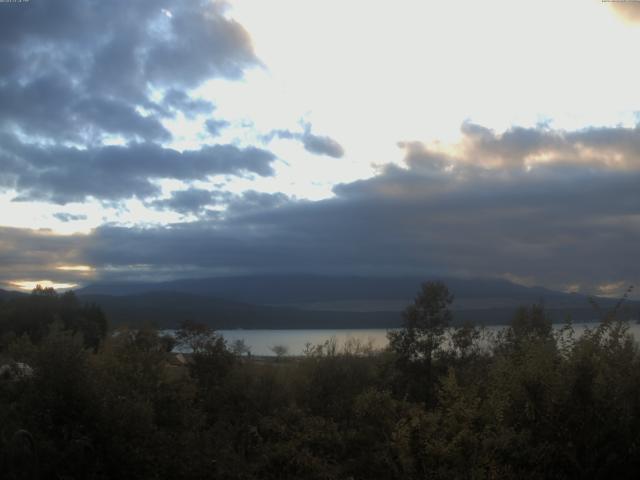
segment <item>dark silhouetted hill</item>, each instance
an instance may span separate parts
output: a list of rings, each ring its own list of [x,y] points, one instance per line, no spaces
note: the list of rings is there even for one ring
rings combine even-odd
[[[161,328],[174,328],[183,320],[190,320],[205,323],[217,329],[233,329],[237,328],[252,329],[331,328],[385,328],[399,326],[400,318],[399,312],[367,312],[304,310],[296,308],[249,304],[181,292],[159,291],[127,295],[80,294],[80,298],[84,301],[94,302],[102,308],[112,324],[123,324],[134,325],[149,323]]]
[[[136,324],[143,322],[151,322],[161,327],[171,328],[184,319],[200,321],[217,328],[388,328],[400,326],[402,309],[410,302],[424,278],[412,277],[376,277],[297,275],[260,275],[178,280],[158,283],[96,283],[77,291],[83,300],[95,302],[102,306],[112,323]],[[556,323],[570,317],[576,322],[597,320],[597,314],[584,295],[564,293],[538,287],[529,288],[503,280],[442,278],[456,297],[453,305],[455,322],[471,321],[483,324],[503,324],[508,322],[518,306],[542,302]],[[604,310],[611,309],[617,300],[602,298],[597,300]],[[638,302],[628,302],[632,315],[640,310]]]
[[[172,291],[217,297],[242,302],[261,304],[299,304],[328,301],[365,300],[369,299],[410,301],[422,282],[428,278],[422,277],[378,277],[301,275],[268,275],[238,276],[196,279],[185,279],[154,283],[123,282],[119,283],[96,283],[79,290],[78,293],[87,294],[127,295],[152,291]],[[538,287],[530,288],[499,279],[469,279],[441,278],[459,298],[475,298],[502,297],[518,299],[543,297],[552,298],[573,298],[573,295],[553,291]]]

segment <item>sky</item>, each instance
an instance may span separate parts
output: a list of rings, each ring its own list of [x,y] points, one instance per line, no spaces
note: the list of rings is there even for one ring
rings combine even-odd
[[[0,3],[0,286],[27,290],[39,283],[67,289],[98,281],[154,280],[259,273],[290,273],[490,277],[563,290],[616,296],[640,279],[640,66],[636,60],[640,36],[640,2],[603,2],[599,0],[479,1],[241,0],[136,0],[32,0],[21,3]]]

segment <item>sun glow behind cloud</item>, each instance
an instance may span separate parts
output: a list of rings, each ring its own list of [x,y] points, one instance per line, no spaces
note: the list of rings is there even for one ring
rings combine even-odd
[[[57,290],[64,290],[73,289],[79,285],[75,283],[63,283],[53,282],[49,280],[39,280],[35,281],[29,280],[17,280],[9,282],[10,286],[19,290],[24,291],[30,291],[34,289],[38,286],[45,288],[53,288]]]
[[[66,266],[62,266],[56,267],[57,270],[66,271],[88,273],[93,271],[93,267],[86,265],[64,265]]]
[[[319,161],[289,141],[273,141],[269,146],[280,159],[275,177],[254,179],[234,178],[226,187],[238,193],[249,188],[315,200],[332,196],[332,186],[376,175],[376,165],[402,162],[403,155],[396,145],[399,140],[439,141],[443,149],[460,141],[460,125],[468,119],[502,132],[514,125],[529,127],[542,123],[569,130],[595,125],[635,125],[634,105],[640,104],[637,67],[628,60],[632,46],[640,43],[640,29],[622,23],[607,5],[597,0],[542,1],[516,4],[494,0],[483,2],[418,2],[403,0],[394,3],[354,1],[275,0],[271,2],[246,0],[231,2],[230,15],[241,23],[251,35],[255,49],[264,66],[248,71],[240,83],[212,79],[194,92],[197,97],[208,99],[217,106],[214,114],[231,122],[222,134],[224,140],[248,144],[259,142],[260,135],[274,128],[294,128],[302,120],[311,122],[316,130],[337,138],[347,151],[344,159]],[[166,126],[179,134],[175,146],[183,149],[203,140],[195,122],[182,119]]]
[[[233,2],[233,14],[251,33],[257,53],[267,66],[271,78],[280,88],[286,101],[281,110],[290,111],[292,104],[309,113],[318,127],[337,131],[348,137],[346,150],[363,155],[369,161],[377,157],[378,142],[396,141],[404,138],[454,140],[461,122],[469,118],[497,129],[505,129],[514,124],[531,125],[549,116],[563,129],[589,124],[618,122],[620,113],[638,103],[637,68],[628,60],[629,48],[640,40],[639,28],[621,28],[621,23],[608,7],[599,1],[569,0],[565,2],[507,2],[492,0],[481,2],[362,2],[278,0],[273,2],[251,1]],[[286,20],[279,12],[287,12]]]

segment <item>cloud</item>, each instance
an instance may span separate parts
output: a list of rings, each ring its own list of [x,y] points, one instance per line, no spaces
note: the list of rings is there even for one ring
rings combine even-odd
[[[202,213],[207,207],[221,204],[232,195],[226,192],[212,191],[203,189],[191,188],[190,189],[172,192],[170,198],[151,201],[149,206],[162,210],[169,210],[184,214],[197,214]]]
[[[302,137],[302,140],[304,148],[311,153],[322,155],[326,155],[335,158],[341,158],[344,154],[344,150],[341,145],[331,138],[326,136],[320,136],[305,132]]]
[[[167,118],[182,114],[189,119],[210,114],[216,108],[211,102],[190,95],[192,89],[213,78],[240,79],[246,70],[260,65],[246,30],[226,14],[224,3],[205,0],[139,0],[110,5],[92,0],[60,0],[52,3],[40,0],[7,6],[0,17],[0,189],[18,191],[16,200],[39,200],[62,204],[94,198],[105,201],[116,201],[133,197],[145,199],[160,194],[157,179],[202,180],[211,175],[273,175],[272,163],[275,157],[267,150],[231,145],[206,145],[196,150],[179,152],[163,146],[172,140],[172,133],[161,123]],[[217,118],[206,123],[210,133],[216,134],[228,123]],[[121,146],[106,146],[118,142]]]
[[[152,140],[167,140],[172,137],[156,117],[141,115],[135,108],[135,104],[128,104],[121,100],[96,94],[92,95],[78,92],[59,76],[42,76],[23,84],[17,81],[0,84],[0,128],[8,132],[18,128],[25,135],[52,139],[56,141],[71,141],[80,143],[109,134],[121,135],[127,138],[138,138]]]
[[[134,197],[143,199],[157,195],[161,192],[154,180],[166,178],[188,181],[203,180],[212,175],[224,174],[233,175],[256,174],[264,177],[275,174],[271,164],[276,158],[268,151],[252,147],[240,148],[233,145],[207,145],[195,150],[181,152],[147,143],[132,143],[125,146],[105,146],[83,149],[59,146],[55,147],[24,144],[13,138],[4,136],[4,148],[0,150],[0,162],[5,167],[0,174],[0,186],[17,190],[19,194],[17,200],[44,200],[60,204],[83,201],[90,197],[111,201]]]
[[[156,36],[148,49],[144,65],[145,73],[147,77],[169,85],[179,84],[188,87],[195,87],[204,79],[215,77],[224,77],[234,79],[241,78],[246,67],[258,63],[252,49],[249,36],[239,24],[225,17],[222,4],[204,1],[187,3],[183,2],[172,2],[169,10],[171,14],[166,27],[167,32],[161,36]]]
[[[211,136],[215,137],[219,135],[221,130],[229,126],[231,124],[224,120],[212,119],[208,119],[205,123],[205,129],[209,132]]]
[[[0,271],[0,284],[4,283],[6,289],[8,282],[16,280],[40,280],[45,279],[55,281],[76,283],[82,281],[86,281],[86,272],[73,272],[58,270],[58,266],[82,264],[76,260],[82,257],[82,252],[89,237],[82,235],[54,235],[50,231],[12,228],[0,226]]]
[[[195,188],[191,188],[186,190],[174,191],[169,198],[156,200],[149,202],[149,206],[162,210],[171,210],[183,214],[205,215],[209,218],[227,218],[267,209],[275,209],[286,205],[294,200],[282,193],[267,193],[250,190],[235,195],[221,190],[215,191]],[[219,206],[224,207],[224,211],[211,211],[207,207]]]
[[[253,51],[250,38],[241,25],[226,16],[223,3],[198,0],[187,2],[172,0],[142,0],[114,5],[88,0],[60,0],[55,2],[35,1],[4,7],[0,19],[0,128],[8,132],[18,130],[25,136],[78,143],[99,141],[106,135],[119,135],[131,140],[166,141],[171,137],[156,115],[181,110],[188,116],[205,111],[211,106],[206,102],[188,97],[188,90],[211,78],[240,79],[245,70],[260,64]],[[157,104],[153,99],[152,92],[166,91],[164,104]]]
[[[335,197],[319,201],[295,201],[282,195],[250,192],[224,200],[229,205],[224,215],[152,228],[129,228],[103,224],[80,242],[70,237],[68,249],[62,255],[68,264],[93,265],[99,274],[112,279],[161,272],[167,276],[240,272],[294,272],[378,274],[461,275],[526,278],[531,282],[559,288],[574,284],[595,292],[602,285],[632,284],[640,281],[635,263],[640,237],[640,166],[632,159],[636,129],[591,129],[572,132],[552,131],[542,128],[524,132],[514,129],[500,134],[482,131],[483,142],[469,144],[452,154],[434,153],[426,145],[405,141],[405,166],[387,165],[374,177],[335,187]],[[25,244],[25,255],[41,251],[38,261],[47,266],[60,254],[58,243],[49,251],[46,245]],[[178,203],[198,208],[207,200],[208,194],[196,191],[172,198]],[[618,143],[619,163],[607,162]],[[532,162],[543,150],[548,161]],[[19,256],[20,243],[8,257]],[[519,157],[511,163],[506,152]],[[494,167],[494,155],[502,159]],[[4,250],[18,240],[7,241]],[[588,146],[588,155],[578,145]]]
[[[294,200],[282,193],[266,193],[249,190],[228,199],[227,212],[227,216],[243,215],[252,212],[276,209],[287,205]]]
[[[608,5],[615,13],[623,19],[631,23],[640,22],[640,4],[636,1],[609,1]]]
[[[270,141],[274,138],[298,140],[302,143],[305,150],[313,154],[329,156],[335,158],[341,158],[344,154],[344,148],[336,141],[329,137],[316,135],[312,133],[310,124],[305,124],[302,132],[295,132],[288,130],[274,130],[264,137],[265,141]]]
[[[180,111],[185,114],[188,118],[191,118],[198,114],[208,114],[216,108],[211,102],[201,99],[193,99],[185,91],[172,88],[165,93],[164,100],[164,105],[170,112]]]
[[[73,221],[86,220],[87,216],[86,215],[78,214],[73,214],[62,212],[57,213],[53,214],[53,217],[63,222],[69,222]]]
[[[423,167],[428,164],[453,165],[482,168],[521,169],[544,164],[575,164],[584,166],[588,165],[596,168],[633,169],[640,168],[640,127],[631,128],[621,127],[592,127],[574,131],[554,130],[545,126],[533,128],[513,127],[499,134],[486,127],[467,122],[463,124],[461,130],[462,138],[458,144],[444,148],[438,145],[428,145],[418,142],[400,142],[399,146],[407,150],[407,161],[410,166]]]
[[[622,281],[627,283],[639,280],[632,261],[640,238],[640,170],[631,158],[636,129],[594,129],[572,132],[549,131],[542,129],[513,129],[502,134],[482,132],[484,140],[474,149],[468,145],[459,156],[442,156],[417,143],[406,144],[406,168],[389,165],[376,177],[335,187],[336,197],[316,202],[294,202],[276,198],[272,205],[254,194],[247,196],[250,208],[229,207],[227,216],[214,222],[203,221],[135,231],[105,227],[95,232],[102,242],[90,251],[92,260],[105,262],[114,257],[133,264],[141,245],[145,245],[144,257],[137,260],[148,265],[158,258],[176,265],[199,265],[202,269],[223,267],[243,271],[289,271],[446,274],[528,277],[540,283],[559,286],[571,283],[593,286]],[[624,168],[611,168],[605,161],[616,140]],[[543,151],[556,161],[533,163],[529,169],[524,164]],[[476,163],[476,153],[491,165],[497,155],[501,166],[492,168]],[[594,148],[599,154],[584,156],[577,143]],[[517,160],[507,161],[511,153]]]

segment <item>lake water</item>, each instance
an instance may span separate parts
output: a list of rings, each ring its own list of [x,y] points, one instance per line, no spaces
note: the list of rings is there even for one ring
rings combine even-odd
[[[218,331],[225,339],[230,344],[236,340],[244,340],[245,344],[250,348],[253,355],[266,356],[274,355],[271,347],[281,345],[287,347],[289,355],[301,355],[305,349],[307,343],[314,345],[321,344],[334,337],[339,347],[349,340],[358,340],[362,342],[370,342],[374,348],[381,349],[387,346],[388,341],[386,336],[388,329],[323,329],[313,330],[291,329],[288,330],[222,330]],[[598,323],[582,323],[572,325],[577,337],[584,332],[585,328],[594,328]],[[630,323],[630,331],[636,338],[640,340],[640,324]],[[487,326],[484,330],[495,333],[504,328],[504,326]],[[555,329],[562,328],[563,324],[554,324]]]

